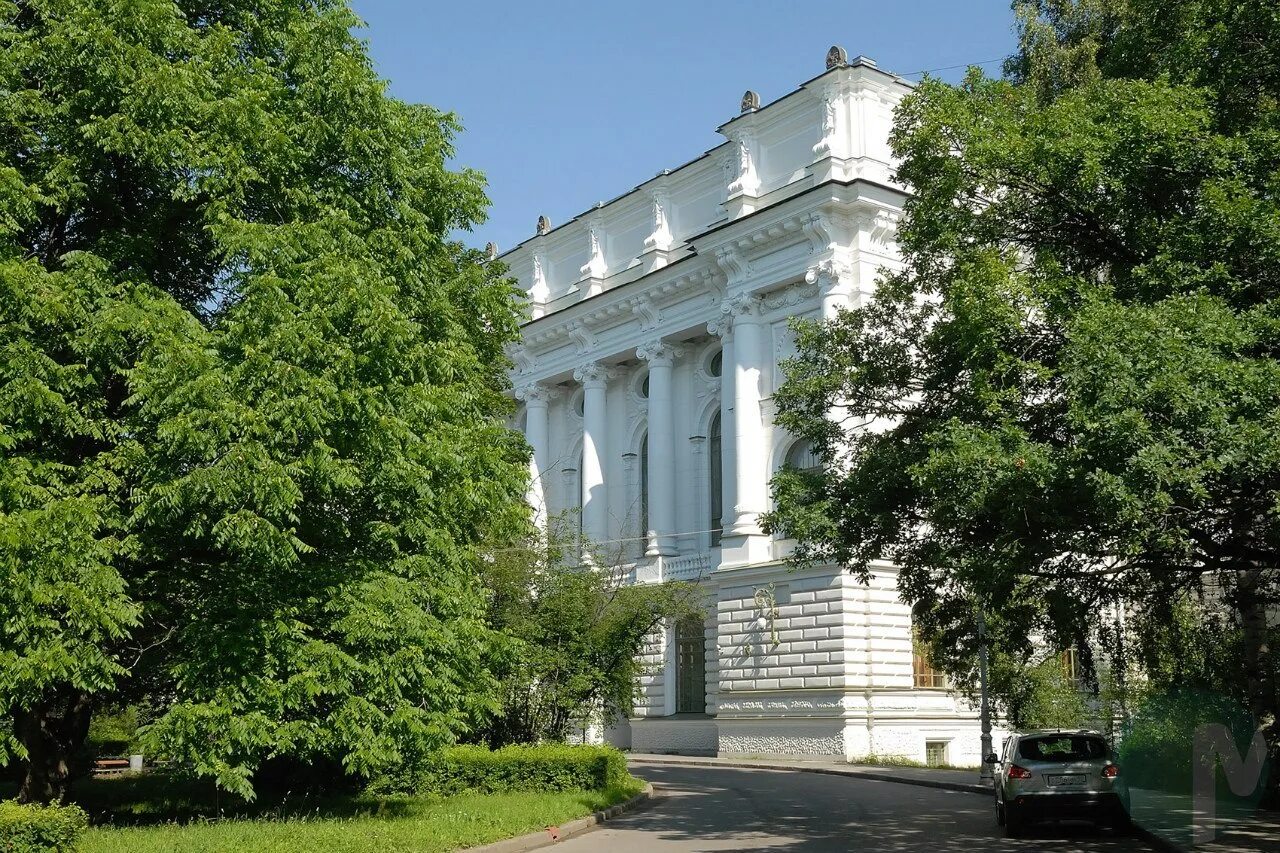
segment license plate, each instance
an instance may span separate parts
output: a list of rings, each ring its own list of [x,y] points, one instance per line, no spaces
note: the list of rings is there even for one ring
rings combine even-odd
[[[1085,775],[1048,775],[1046,778],[1048,785],[1052,787],[1082,787],[1085,783]]]

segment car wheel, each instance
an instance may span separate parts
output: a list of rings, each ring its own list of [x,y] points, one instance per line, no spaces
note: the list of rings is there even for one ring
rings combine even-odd
[[[1125,836],[1132,834],[1133,830],[1132,820],[1130,816],[1127,812],[1121,811],[1110,821],[1110,828],[1115,834]]]
[[[1006,818],[1004,805],[996,798],[995,805],[996,819],[997,825],[1003,827],[1006,823]]]

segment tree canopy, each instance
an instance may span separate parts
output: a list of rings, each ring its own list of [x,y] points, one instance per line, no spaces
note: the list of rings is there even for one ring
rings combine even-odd
[[[505,427],[505,344],[517,337],[518,303],[500,269],[449,236],[481,219],[487,202],[477,173],[449,169],[455,117],[390,97],[356,34],[359,23],[342,0],[25,0],[0,4],[0,581],[0,709],[14,720],[12,750],[29,761],[25,798],[60,796],[94,707],[122,696],[155,696],[162,711],[146,734],[151,746],[244,795],[263,760],[286,755],[362,774],[396,761],[402,751],[450,743],[495,704],[496,684],[483,665],[487,642],[477,542],[524,525],[524,443]]]
[[[831,322],[800,324],[799,352],[777,397],[780,424],[817,444],[830,464],[822,476],[786,472],[775,481],[778,509],[771,521],[799,538],[798,560],[842,563],[861,573],[882,558],[901,566],[900,589],[919,614],[922,629],[957,669],[972,664],[978,608],[986,608],[996,649],[1027,658],[1039,638],[1058,649],[1081,646],[1120,611],[1155,621],[1206,587],[1234,611],[1241,656],[1221,681],[1253,710],[1274,752],[1280,747],[1275,636],[1265,617],[1280,595],[1280,13],[1274,3],[1215,0],[1044,0],[1017,4],[1022,44],[999,80],[973,69],[958,87],[927,78],[900,106],[892,139],[900,178],[912,189],[898,235],[902,264],[886,272],[873,298]]]

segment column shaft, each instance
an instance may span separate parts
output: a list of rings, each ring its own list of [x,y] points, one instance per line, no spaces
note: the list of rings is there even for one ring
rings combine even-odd
[[[678,350],[660,340],[638,347],[637,355],[649,363],[648,426],[648,511],[650,528],[647,556],[673,555],[678,552],[673,534],[676,530],[675,500],[675,428],[672,383],[673,362]]]
[[[734,324],[733,355],[734,414],[733,419],[736,492],[735,497],[735,518],[730,532],[734,535],[760,535],[759,516],[766,510],[768,463],[765,452],[765,438],[761,404],[762,361],[764,350],[762,329],[755,300],[744,297],[737,302]]]
[[[582,529],[589,546],[604,542],[607,537],[607,499],[604,481],[604,466],[607,428],[606,411],[606,394],[608,369],[597,363],[590,363],[575,371],[575,379],[582,383],[584,391],[583,422],[583,451],[580,475],[582,492]]]
[[[526,425],[525,436],[532,449],[530,461],[530,483],[528,499],[533,511],[534,522],[541,529],[546,529],[547,520],[546,491],[544,480],[546,473],[546,462],[549,430],[548,425],[548,400],[542,396],[536,397],[530,396],[527,401],[526,410]]]

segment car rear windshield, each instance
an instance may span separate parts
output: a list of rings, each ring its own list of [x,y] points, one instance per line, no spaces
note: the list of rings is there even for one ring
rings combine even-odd
[[[1104,741],[1095,737],[1067,735],[1050,735],[1023,739],[1019,744],[1019,753],[1022,758],[1033,761],[1054,762],[1082,761],[1102,758],[1107,755],[1107,747]]]

